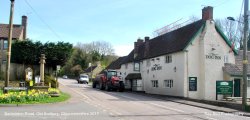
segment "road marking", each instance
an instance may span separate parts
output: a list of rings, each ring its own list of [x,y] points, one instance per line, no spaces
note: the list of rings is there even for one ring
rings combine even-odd
[[[78,94],[87,99],[89,99],[89,97],[85,95],[84,95],[80,92],[71,88],[66,86],[65,84],[61,83],[62,85],[77,93]]]
[[[179,112],[183,112],[184,114],[184,111],[177,109],[169,107],[163,106],[158,104],[152,103],[149,104],[156,106],[163,108],[164,108],[175,111]]]
[[[207,119],[212,120],[217,120],[217,119],[209,117],[206,117]]]

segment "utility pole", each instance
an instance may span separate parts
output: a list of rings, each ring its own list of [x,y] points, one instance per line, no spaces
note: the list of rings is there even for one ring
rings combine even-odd
[[[243,49],[243,93],[242,104],[243,110],[246,110],[247,102],[247,78],[248,62],[247,47],[248,33],[249,35],[248,31],[249,27],[248,26],[249,22],[248,24],[248,18],[249,14],[248,16],[249,4],[249,0],[245,0],[244,7],[244,34]]]
[[[10,16],[9,23],[9,27],[8,42],[8,47],[6,55],[7,54],[6,72],[6,76],[5,87],[8,87],[9,85],[10,68],[10,65],[11,51],[12,35],[13,25],[13,19],[14,5],[14,1],[16,0],[9,0],[11,1]],[[6,90],[5,92],[7,92]]]

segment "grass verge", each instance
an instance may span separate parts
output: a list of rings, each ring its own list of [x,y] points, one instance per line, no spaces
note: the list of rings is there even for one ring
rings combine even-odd
[[[70,97],[70,95],[68,93],[60,92],[60,96],[58,97],[50,97],[50,98],[38,101],[31,101],[23,103],[18,102],[6,103],[0,103],[0,105],[13,104],[41,104],[52,103],[56,103],[65,101],[69,99]]]

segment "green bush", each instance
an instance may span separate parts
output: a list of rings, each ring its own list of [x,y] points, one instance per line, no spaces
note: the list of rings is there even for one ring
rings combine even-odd
[[[51,87],[54,88],[58,88],[59,86],[58,81],[55,80],[55,77],[47,75],[45,75],[45,85],[47,85],[48,87],[49,83],[51,83]]]

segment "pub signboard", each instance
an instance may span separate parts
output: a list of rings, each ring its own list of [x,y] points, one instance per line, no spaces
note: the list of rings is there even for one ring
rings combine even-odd
[[[197,91],[197,77],[189,77],[189,91]]]
[[[216,81],[216,98],[217,100],[217,95],[220,95],[218,94],[223,95],[232,95],[233,93],[233,81]]]

